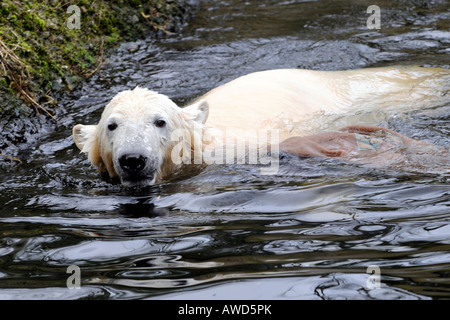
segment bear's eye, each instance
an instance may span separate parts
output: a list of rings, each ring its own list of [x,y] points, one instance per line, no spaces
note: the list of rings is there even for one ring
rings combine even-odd
[[[109,131],[113,131],[118,127],[117,123],[110,123],[107,127]]]
[[[156,120],[154,124],[155,124],[156,127],[161,128],[165,126],[166,124],[166,122],[165,121],[160,119],[161,120]]]

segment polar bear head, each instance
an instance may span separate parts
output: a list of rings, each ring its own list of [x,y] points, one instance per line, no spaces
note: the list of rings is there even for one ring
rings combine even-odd
[[[184,108],[180,108],[166,96],[143,88],[138,87],[133,90],[129,90],[118,93],[105,108],[98,125],[76,125],[73,129],[73,137],[77,146],[100,171],[107,171],[110,177],[119,177],[122,183],[127,186],[148,186],[161,180],[175,169],[177,161],[173,161],[173,149],[179,143],[180,131],[184,134],[183,141],[184,145],[180,152],[187,156],[188,150],[193,150],[198,140],[193,136],[201,134],[208,115],[209,109],[206,103],[196,103]]]

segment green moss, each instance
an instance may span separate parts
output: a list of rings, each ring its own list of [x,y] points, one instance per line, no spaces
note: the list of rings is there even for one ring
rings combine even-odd
[[[11,72],[26,75],[25,79],[28,92],[32,93],[36,101],[40,101],[45,97],[61,89],[54,85],[61,79],[84,79],[96,68],[97,58],[100,53],[100,47],[107,50],[122,40],[132,40],[145,37],[152,33],[161,33],[161,26],[170,30],[185,12],[186,0],[137,0],[125,1],[121,0],[111,1],[102,0],[92,1],[83,0],[75,1],[37,0],[22,1],[16,0],[0,0],[0,39],[23,63],[23,69],[10,61],[12,71],[4,75],[4,69],[0,67],[0,94],[4,93],[11,94],[12,90],[15,95],[21,97],[16,87],[12,85],[14,77]],[[67,20],[74,13],[66,13],[70,4],[78,5],[81,13],[80,29],[70,29],[67,24]]]

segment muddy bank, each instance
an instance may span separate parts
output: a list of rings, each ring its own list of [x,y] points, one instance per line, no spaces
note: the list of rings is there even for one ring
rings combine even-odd
[[[18,162],[12,158],[35,138],[36,133],[49,129],[57,123],[59,103],[63,96],[81,86],[85,80],[98,73],[106,57],[115,50],[120,42],[155,37],[165,37],[178,33],[191,16],[196,3],[191,0],[159,0],[109,1],[80,1],[76,3],[51,0],[26,2],[13,0],[2,1],[0,8],[0,152],[0,163]]]

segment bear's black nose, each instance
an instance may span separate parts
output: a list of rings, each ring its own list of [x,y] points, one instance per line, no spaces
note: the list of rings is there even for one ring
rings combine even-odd
[[[147,158],[141,155],[137,154],[126,154],[119,158],[119,163],[122,169],[127,172],[130,173],[136,173],[141,171],[145,168],[147,160]]]

